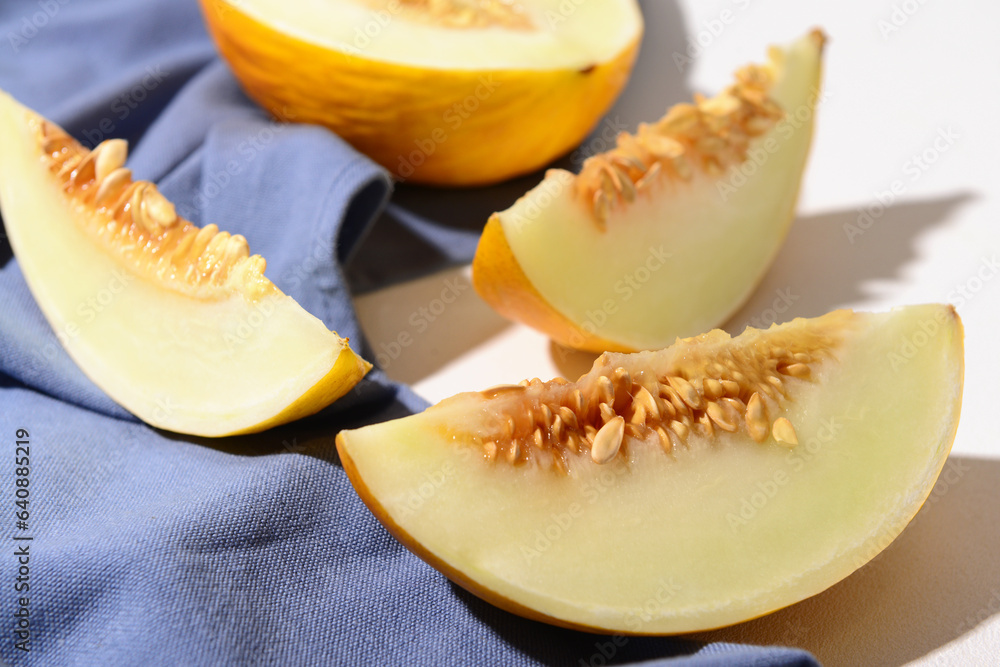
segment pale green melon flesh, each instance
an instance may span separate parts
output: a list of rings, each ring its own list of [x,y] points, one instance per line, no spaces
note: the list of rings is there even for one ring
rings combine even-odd
[[[810,146],[821,73],[821,45],[810,35],[785,50],[771,52],[776,81],[770,94],[786,114],[771,131],[751,141],[748,160],[717,179],[698,171],[690,181],[661,181],[627,208],[612,209],[604,232],[593,222],[590,210],[566,184],[567,174],[556,172],[499,217],[508,243],[529,282],[552,307],[589,333],[632,349],[657,349],[672,343],[676,336],[690,336],[719,325],[746,300],[776,255],[791,222]]]
[[[206,302],[154,284],[113,258],[77,222],[77,218],[94,215],[93,210],[64,195],[41,158],[27,125],[27,110],[0,91],[0,199],[4,223],[20,267],[37,302],[74,362],[117,402],[148,423],[169,430],[213,436],[245,431],[276,416],[325,377],[346,348],[346,343],[280,291],[253,304],[238,293]]]
[[[510,29],[502,26],[453,28],[442,27],[431,20],[412,20],[420,10],[409,13],[404,2],[387,3],[359,1],[303,0],[288,2],[281,0],[227,0],[231,4],[262,22],[306,41],[367,58],[412,67],[425,67],[442,70],[554,70],[564,68],[582,69],[611,59],[629,45],[641,31],[643,21],[641,12],[635,0],[610,0],[568,3],[564,0],[532,0],[515,4],[530,22],[532,29]]]
[[[871,559],[899,534],[927,497],[950,449],[959,416],[963,375],[961,324],[947,306],[918,306],[877,315],[858,314],[835,355],[814,369],[812,380],[795,382],[785,416],[794,424],[800,445],[788,450],[771,439],[757,445],[742,431],[710,441],[694,436],[670,458],[658,447],[631,443],[627,463],[620,457],[602,467],[581,456],[566,476],[537,468],[486,462],[480,450],[459,437],[442,437],[443,429],[465,425],[473,434],[495,408],[476,394],[461,394],[419,415],[341,434],[338,444],[347,469],[365,501],[396,535],[448,575],[499,606],[569,626],[639,634],[670,634],[721,627],[769,613],[826,589]],[[653,352],[643,359],[623,363],[656,369]]]

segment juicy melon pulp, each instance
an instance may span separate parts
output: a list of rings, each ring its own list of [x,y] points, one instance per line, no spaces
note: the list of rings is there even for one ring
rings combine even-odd
[[[539,329],[566,346],[594,351],[656,349],[720,324],[748,298],[778,251],[791,223],[811,141],[820,83],[823,36],[817,30],[784,49],[772,48],[768,64],[741,69],[736,84],[716,98],[675,106],[657,123],[640,127],[636,135],[621,134],[616,149],[589,159],[578,176],[555,169],[534,189],[488,222],[473,264],[473,280],[478,292],[501,314]]]
[[[257,431],[314,413],[346,393],[371,368],[346,343],[263,276],[265,262],[259,255],[249,256],[245,238],[218,231],[214,224],[201,229],[178,217],[170,203],[148,182],[133,182],[124,164],[126,149],[122,140],[109,140],[89,152],[59,128],[0,92],[0,202],[5,227],[22,272],[38,304],[70,356],[91,379],[116,401],[150,425],[181,433],[215,436]]]
[[[208,27],[219,49],[250,96],[281,119],[323,124],[404,180],[441,185],[475,185],[495,182],[538,169],[578,145],[621,92],[631,73],[643,31],[643,19],[635,0],[568,3],[561,0],[476,1],[366,0],[201,0]]]
[[[730,338],[721,330],[678,342],[664,351],[603,355],[579,381],[532,382],[454,396],[418,415],[339,434],[336,442],[344,467],[363,501],[396,537],[455,582],[500,607],[525,616],[572,628],[639,634],[672,634],[716,628],[755,618],[819,593],[869,561],[899,534],[927,498],[949,452],[958,423],[963,382],[962,326],[951,307],[927,304],[875,315],[840,311]]]

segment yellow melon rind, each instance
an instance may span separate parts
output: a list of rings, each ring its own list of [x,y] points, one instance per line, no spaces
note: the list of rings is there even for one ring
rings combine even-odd
[[[538,292],[526,277],[507,243],[504,231],[498,216],[494,214],[485,226],[474,258],[472,272],[474,287],[481,297],[503,316],[523,323],[547,334],[555,341],[569,348],[595,352],[612,351],[626,352],[635,351],[616,343],[603,339],[581,328],[555,310]]]
[[[625,87],[638,53],[642,30],[614,59],[584,69],[464,69],[462,62],[449,69],[418,67],[378,60],[312,43],[263,23],[227,0],[201,0],[208,27],[219,49],[250,96],[280,120],[323,124],[404,181],[434,185],[470,186],[494,183],[531,172],[573,149],[587,135]],[[516,139],[512,138],[511,127],[516,126]]]

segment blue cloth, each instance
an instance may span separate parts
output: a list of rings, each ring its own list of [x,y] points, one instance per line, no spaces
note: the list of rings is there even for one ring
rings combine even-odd
[[[657,659],[656,665],[814,665],[802,651],[716,644],[705,647],[682,639],[610,638],[565,630],[511,616],[454,586],[388,535],[358,499],[338,462],[331,437],[339,428],[391,419],[426,407],[416,395],[374,371],[355,391],[318,416],[253,436],[211,441],[150,430],[110,400],[70,362],[30,296],[8,245],[0,242],[0,439],[2,443],[3,553],[0,562],[0,656],[10,664],[77,665],[328,664],[332,665],[601,664]],[[268,274],[277,285],[367,353],[351,303],[351,293],[470,258],[485,214],[461,224],[434,218],[434,197],[418,188],[401,188],[384,212],[393,185],[386,173],[322,128],[275,124],[244,96],[208,41],[195,0],[4,0],[0,10],[0,86],[91,145],[111,136],[128,138],[133,148],[129,163],[137,177],[156,181],[185,217],[247,236],[251,248],[269,258]],[[15,528],[15,438],[21,428],[30,442],[30,496],[28,530]],[[30,652],[15,649],[15,617],[21,596],[29,600]],[[26,591],[14,593],[20,565],[12,554],[26,545],[30,554]],[[508,196],[515,185],[483,193],[454,195],[473,206]]]

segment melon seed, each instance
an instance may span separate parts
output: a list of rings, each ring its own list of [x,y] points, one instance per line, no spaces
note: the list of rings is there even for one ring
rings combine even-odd
[[[619,416],[604,425],[594,436],[594,442],[591,449],[591,456],[594,462],[600,464],[607,463],[616,456],[623,442],[625,421]]]
[[[810,369],[806,364],[800,363],[796,363],[786,367],[784,372],[787,374],[797,378],[804,379],[808,378],[810,375]]]
[[[104,180],[107,176],[124,165],[127,155],[127,142],[121,139],[110,139],[103,142],[96,147],[93,152],[96,156],[95,169],[95,178],[99,183]]]
[[[151,185],[143,192],[140,212],[144,219],[153,224],[159,227],[169,227],[175,224],[178,219],[174,205],[168,200],[157,190],[155,186]]]
[[[759,394],[754,393],[748,402],[745,414],[745,417],[749,433],[756,443],[762,443],[767,437],[769,431],[767,419],[764,410],[764,406]]]
[[[790,421],[784,417],[776,419],[772,427],[772,434],[777,443],[787,447],[795,447],[798,443],[796,433]]]
[[[644,386],[640,386],[635,395],[633,401],[633,405],[638,407],[635,409],[642,409],[644,414],[648,414],[653,420],[661,420],[661,415],[657,400]]]
[[[126,185],[131,182],[131,170],[124,168],[118,168],[108,174],[100,181],[95,198],[95,203],[99,206],[103,205],[112,197],[119,194]]]

